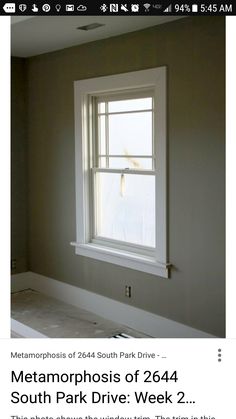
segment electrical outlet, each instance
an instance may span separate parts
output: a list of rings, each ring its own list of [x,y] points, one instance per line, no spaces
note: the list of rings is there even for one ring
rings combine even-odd
[[[11,259],[11,270],[15,270],[16,268],[16,259]]]
[[[131,298],[131,286],[126,285],[125,288],[125,296],[129,298]]]

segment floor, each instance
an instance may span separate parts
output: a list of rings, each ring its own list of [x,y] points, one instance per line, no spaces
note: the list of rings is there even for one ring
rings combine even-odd
[[[45,335],[50,338],[110,338],[121,334],[125,335],[117,337],[124,337],[145,338],[150,337],[125,326],[120,325],[98,316],[92,313],[62,302],[33,290],[25,290],[12,294],[11,311],[12,318],[29,327]],[[20,336],[14,331],[11,338],[17,338]]]

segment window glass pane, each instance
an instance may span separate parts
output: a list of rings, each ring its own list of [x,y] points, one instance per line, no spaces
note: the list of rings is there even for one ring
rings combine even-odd
[[[146,113],[129,114],[109,115],[109,153],[116,155],[152,155],[152,112],[144,112]]]
[[[102,168],[107,168],[106,159],[106,157],[99,157],[99,167]]]
[[[102,154],[106,154],[106,138],[105,121],[106,116],[99,116],[98,120],[98,124],[99,140],[99,153]]]
[[[105,113],[105,102],[100,102],[98,105],[98,113]]]
[[[152,170],[152,158],[146,158],[128,157],[128,156],[124,158],[110,158],[109,156],[109,168],[117,168],[124,169],[126,168],[140,170]],[[101,166],[104,167],[106,166]]]
[[[148,98],[143,98],[133,99],[113,101],[108,102],[108,112],[121,112],[128,111],[143,110],[152,109],[152,98],[150,97]]]
[[[97,197],[96,196],[97,204],[97,235],[102,237],[145,246],[155,247],[155,177],[150,175],[143,175],[100,173],[96,173]]]

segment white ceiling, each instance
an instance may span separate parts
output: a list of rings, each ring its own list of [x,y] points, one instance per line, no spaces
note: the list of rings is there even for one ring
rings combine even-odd
[[[39,16],[35,17],[11,17],[11,33],[12,55],[20,57],[28,57],[54,51],[89,42],[143,29],[175,20],[181,18],[174,16],[83,16]],[[90,31],[76,30],[77,27],[86,25],[92,23],[100,23],[106,25]]]

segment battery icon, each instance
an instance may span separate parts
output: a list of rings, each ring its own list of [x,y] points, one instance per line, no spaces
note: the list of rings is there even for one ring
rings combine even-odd
[[[198,12],[198,5],[197,4],[193,4],[192,7],[192,12]]]

